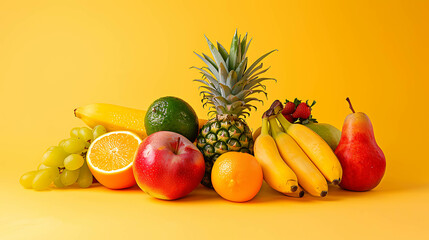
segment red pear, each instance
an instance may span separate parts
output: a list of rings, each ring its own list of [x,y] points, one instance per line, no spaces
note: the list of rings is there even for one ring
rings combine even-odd
[[[383,152],[376,142],[371,121],[365,113],[359,112],[355,112],[352,106],[349,97],[347,100],[353,113],[349,114],[346,118],[343,126],[341,138],[338,146],[335,151],[335,152],[343,168],[343,177],[340,184],[340,187],[347,190],[356,191],[367,191],[376,187],[384,176],[386,165],[385,157]]]

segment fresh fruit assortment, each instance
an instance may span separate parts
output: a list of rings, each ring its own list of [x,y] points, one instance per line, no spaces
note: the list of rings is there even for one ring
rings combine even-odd
[[[74,114],[90,127],[75,128],[70,131],[71,138],[63,140],[56,146],[50,147],[42,157],[42,162],[36,171],[27,172],[19,179],[22,187],[40,190],[48,189],[52,184],[58,187],[66,187],[77,183],[81,187],[89,187],[93,182],[93,176],[102,185],[111,189],[123,189],[137,184],[147,194],[157,199],[172,200],[184,197],[194,190],[200,183],[209,188],[213,188],[224,199],[234,202],[244,202],[253,199],[258,193],[264,180],[270,187],[287,196],[301,198],[306,191],[310,196],[327,197],[330,183],[352,191],[369,191],[379,184],[385,172],[385,157],[375,140],[372,124],[367,115],[355,111],[347,97],[352,113],[345,120],[342,131],[327,123],[319,123],[312,117],[312,109],[316,102],[302,101],[296,98],[292,101],[286,100],[284,105],[277,99],[262,116],[262,124],[253,134],[245,120],[249,115],[255,101],[263,102],[252,94],[259,93],[267,94],[263,81],[276,79],[260,76],[269,69],[264,67],[261,61],[276,50],[266,53],[248,66],[247,52],[251,41],[246,34],[243,38],[235,32],[229,52],[219,42],[216,46],[206,38],[212,56],[196,54],[207,66],[201,68],[195,67],[202,74],[202,78],[194,80],[200,83],[203,107],[208,106],[211,119],[199,119],[191,106],[182,99],[170,96],[160,98],[154,101],[146,111],[109,104],[96,103],[74,109]]]
[[[106,133],[106,129],[100,125],[96,125],[92,130],[86,127],[80,128],[73,128],[70,133],[71,138],[60,141],[59,145],[50,147],[44,154],[42,157],[42,163],[38,166],[37,171],[28,172],[23,175],[20,180],[21,185],[26,188],[31,188],[37,190],[44,190],[49,188],[52,183],[57,187],[60,188],[71,185],[77,182],[79,187],[86,188],[90,186],[93,182],[93,176],[89,170],[85,159],[90,143]]]
[[[211,177],[211,170],[215,161],[220,155],[229,151],[235,151],[253,154],[253,147],[254,143],[251,131],[244,119],[246,116],[250,116],[250,110],[255,107],[251,102],[260,100],[252,95],[256,93],[262,93],[267,94],[265,90],[265,86],[261,84],[263,81],[276,79],[259,77],[260,75],[268,70],[268,68],[264,69],[261,61],[276,50],[273,50],[263,55],[247,68],[248,60],[247,53],[251,40],[247,43],[247,34],[242,38],[238,36],[236,31],[233,37],[229,53],[220,43],[217,43],[217,49],[207,37],[206,38],[213,59],[203,53],[202,56],[195,53],[207,66],[202,68],[194,67],[202,73],[203,78],[194,80],[201,83],[201,91],[203,106],[209,106],[210,113],[213,118],[206,123],[202,128],[197,140],[197,146],[203,154],[205,159],[206,169],[202,184],[208,187],[212,188]]]
[[[322,138],[310,129],[300,124],[292,124],[287,121],[281,114],[277,114],[277,118],[280,123],[287,134],[291,136],[305,153],[318,168],[328,181],[332,183],[337,184],[341,181],[342,169],[335,155],[329,146]]]
[[[337,184],[341,181],[342,171],[340,164],[329,146],[321,137],[311,130],[303,125],[299,124],[292,124],[283,116],[282,111],[283,107],[280,101],[276,100],[272,105],[270,109],[264,113],[262,123],[262,130],[261,134],[256,141],[260,143],[260,139],[266,141],[267,146],[255,144],[255,155],[261,164],[269,166],[273,164],[285,166],[290,170],[278,175],[275,182],[269,179],[272,174],[265,176],[267,183],[273,188],[283,193],[296,192],[298,184],[311,195],[323,197],[327,195],[328,191],[328,187],[326,181]],[[293,184],[290,189],[277,189],[285,180]],[[270,125],[272,137],[268,132],[268,123]],[[278,122],[281,124],[282,128],[279,127]],[[274,170],[280,169],[275,167]]]
[[[299,99],[295,98],[293,102],[286,99],[284,107],[281,113],[282,113],[283,117],[291,123],[298,123],[302,124],[306,126],[315,132],[326,141],[334,152],[339,143],[341,135],[341,131],[335,127],[329,124],[325,123],[318,123],[317,119],[313,118],[311,111],[312,111],[312,107],[317,103],[314,100],[309,106],[309,101],[303,102]]]
[[[105,127],[107,131],[115,131],[124,130],[132,132],[136,134],[143,139],[147,136],[145,125],[145,119],[147,111],[120,106],[111,104],[100,103],[96,103],[76,108],[74,111],[75,116],[80,119],[91,128],[97,125],[101,125]],[[203,119],[198,119],[199,130],[208,120]],[[167,99],[172,97],[166,97]],[[179,117],[175,115],[174,117]]]

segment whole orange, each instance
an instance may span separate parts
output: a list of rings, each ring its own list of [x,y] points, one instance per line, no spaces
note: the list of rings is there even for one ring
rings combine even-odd
[[[251,200],[259,191],[261,187],[263,179],[263,174],[262,169],[255,157],[247,153],[235,152],[227,152],[218,157],[212,168],[212,173],[211,177],[213,186],[216,192],[225,199],[236,202],[243,202]]]

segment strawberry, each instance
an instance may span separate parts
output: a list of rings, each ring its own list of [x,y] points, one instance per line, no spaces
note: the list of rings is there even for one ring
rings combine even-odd
[[[286,102],[284,107],[282,111],[282,113],[286,118],[286,114],[287,115],[294,113],[296,107],[294,103],[289,101],[287,102]]]
[[[287,114],[289,115],[284,115],[284,116],[290,123],[294,123],[296,120],[296,118],[293,118],[291,114]]]
[[[311,108],[306,104],[308,103],[300,103],[297,107],[295,111],[292,115],[293,119],[294,118],[308,119],[310,117],[311,113]]]

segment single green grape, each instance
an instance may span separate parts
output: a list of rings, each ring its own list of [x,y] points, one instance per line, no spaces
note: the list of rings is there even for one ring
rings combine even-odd
[[[80,153],[85,147],[85,142],[80,139],[76,138],[69,138],[63,143],[62,147],[66,153]]]
[[[54,185],[58,188],[62,188],[66,186],[62,183],[61,179],[61,175],[64,173],[61,173],[61,174],[57,176],[54,180]]]
[[[94,127],[93,130],[93,139],[97,139],[100,136],[106,133],[107,131],[104,126],[100,125],[98,125]]]
[[[56,176],[55,175],[53,171],[49,169],[45,169],[41,170],[38,170],[33,179],[32,184],[33,189],[38,190],[44,190],[48,188],[49,186],[53,181],[58,174],[58,171],[56,172],[57,174]]]
[[[63,149],[63,148],[57,146],[57,147],[52,148],[52,150],[45,152],[45,153],[42,158],[42,163],[47,166],[50,167],[59,167],[63,165],[64,158],[68,155]]]
[[[22,175],[19,181],[21,185],[25,188],[30,189],[32,188],[33,180],[37,172],[38,171],[31,171]]]
[[[77,170],[70,170],[64,169],[64,170],[61,175],[61,182],[66,186],[72,185],[72,184],[76,182],[79,176],[79,169]]]
[[[77,181],[79,186],[82,188],[86,188],[88,187],[92,184],[93,180],[93,176],[88,167],[86,163],[86,161],[80,169],[80,171],[79,176]]]
[[[73,128],[70,132],[70,136],[73,138],[78,138],[78,134],[80,129],[79,127],[77,127]]]
[[[72,154],[70,155],[64,159],[64,165],[67,170],[76,170],[83,166],[85,160],[84,159],[80,154]]]
[[[80,139],[84,141],[84,142],[88,142],[88,141],[93,139],[93,135],[92,131],[88,128],[86,127],[82,127],[84,128],[80,128],[79,131],[78,135]]]

